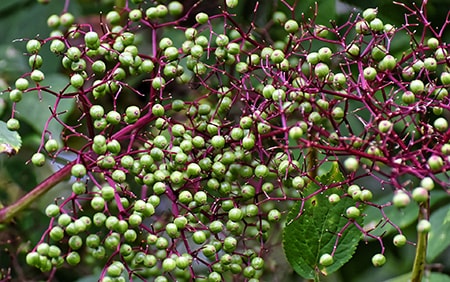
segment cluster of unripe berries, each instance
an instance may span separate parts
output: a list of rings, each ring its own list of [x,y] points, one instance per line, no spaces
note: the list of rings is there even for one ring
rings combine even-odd
[[[284,38],[270,45],[259,43],[256,31],[245,33],[241,27],[221,26],[229,13],[211,16],[204,12],[194,15],[195,24],[188,28],[179,26],[177,21],[186,12],[181,2],[175,1],[144,8],[143,1],[135,0],[121,12],[113,10],[104,15],[108,30],[102,35],[86,25],[75,24],[75,18],[69,13],[49,16],[47,23],[53,30],[48,39],[27,41],[31,73],[17,80],[9,94],[11,102],[20,103],[23,93],[36,89],[60,99],[76,99],[81,106],[80,128],[65,123],[65,142],[74,137],[84,142],[78,151],[62,145],[54,138],[47,138],[42,150],[31,157],[32,164],[44,166],[47,153],[52,159],[65,150],[75,151],[77,158],[71,169],[73,193],[69,198],[48,206],[45,213],[52,218],[46,240],[39,243],[27,257],[27,263],[44,271],[61,266],[65,261],[72,266],[80,263],[82,250],[87,256],[87,261],[108,261],[101,281],[119,281],[126,270],[139,277],[155,277],[159,282],[175,277],[180,280],[217,281],[233,276],[255,281],[264,273],[264,243],[283,221],[283,216],[292,202],[302,200],[302,191],[314,178],[318,169],[311,149],[321,152],[323,162],[339,160],[343,171],[351,178],[361,174],[362,168],[388,163],[396,156],[395,166],[403,174],[417,158],[409,155],[408,148],[418,144],[413,141],[399,152],[396,143],[413,134],[420,135],[435,153],[422,162],[421,174],[428,175],[412,192],[397,187],[391,203],[400,209],[409,204],[411,198],[419,204],[426,202],[435,184],[431,174],[443,170],[447,164],[450,147],[430,141],[442,137],[449,127],[440,101],[447,99],[450,78],[446,46],[436,38],[431,38],[413,54],[395,59],[387,44],[396,33],[395,28],[378,18],[376,9],[366,9],[348,29],[356,35],[351,44],[339,39],[341,31],[321,25],[300,23],[281,12],[274,13],[272,20],[285,30]],[[45,75],[40,69],[44,60],[38,53],[44,45],[61,58],[62,67],[69,75],[65,92],[45,89]],[[351,221],[361,217],[364,205],[372,202],[373,192],[350,182],[345,196],[354,199],[356,205],[349,206],[343,215]],[[426,102],[437,117],[428,128],[411,117],[421,114],[421,102]],[[139,49],[140,37],[134,30],[148,26],[154,41],[150,52]],[[200,87],[188,98],[166,93],[177,84]],[[118,102],[125,94],[136,93],[145,98],[146,103],[123,106]],[[132,87],[128,82],[136,77],[150,84],[145,94]],[[333,264],[335,257],[325,252],[317,262],[326,267]],[[375,266],[382,266],[387,259],[380,252],[371,259]],[[303,43],[315,40],[323,45],[316,50],[305,48]],[[406,236],[399,234],[394,237],[395,246],[406,245]],[[332,193],[328,198],[330,204],[339,203],[341,196]],[[417,230],[427,232],[430,228],[426,221],[420,221]],[[19,130],[18,120],[12,119],[7,123],[10,129]],[[226,0],[227,9],[238,6],[238,0]],[[197,264],[203,264],[208,271],[197,273]],[[179,35],[183,42],[160,34]],[[213,22],[220,23],[221,29],[216,31]],[[102,105],[104,101],[112,101],[112,106]],[[364,130],[354,125],[363,122]]]

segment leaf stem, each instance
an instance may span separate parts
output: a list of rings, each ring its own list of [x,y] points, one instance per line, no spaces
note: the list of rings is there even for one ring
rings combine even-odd
[[[413,267],[411,279],[411,282],[418,282],[422,281],[422,278],[425,270],[426,260],[427,241],[428,237],[428,232],[422,232],[418,231],[418,239]],[[421,206],[419,210],[418,221],[424,219],[428,219],[428,214],[429,206],[428,201]]]
[[[43,181],[32,190],[13,204],[4,208],[0,209],[0,223],[6,223],[12,220],[12,218],[31,204],[57,184],[67,178],[71,171],[72,166],[76,163],[73,161],[64,166],[63,168],[53,174]]]

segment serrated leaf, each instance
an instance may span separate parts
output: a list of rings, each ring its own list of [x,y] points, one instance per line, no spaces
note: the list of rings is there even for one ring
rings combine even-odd
[[[360,231],[352,223],[342,230],[344,226],[348,224],[349,220],[343,215],[348,207],[354,205],[354,200],[347,197],[342,198],[338,203],[334,204],[329,203],[328,196],[334,193],[340,195],[345,193],[344,189],[338,187],[327,189],[304,202],[303,211],[299,217],[299,211],[302,206],[302,202],[297,202],[290,211],[287,218],[287,223],[283,231],[283,245],[285,254],[288,261],[296,272],[303,277],[307,279],[317,279],[320,273],[326,275],[336,271],[346,263],[352,256],[356,248],[361,236]],[[323,185],[327,185],[338,182],[343,181],[344,178],[336,162],[331,169],[328,173],[318,177],[317,180]],[[334,263],[327,267],[320,265],[319,260],[321,255],[333,252],[334,246],[337,247],[334,253]],[[304,191],[304,196],[309,195],[321,189],[316,183],[310,182]],[[342,235],[338,238],[339,232]],[[363,219],[358,219],[359,223]]]
[[[450,205],[447,205],[433,212],[430,218],[430,221],[432,228],[429,234],[428,240],[427,257],[427,262],[432,262],[444,251],[450,246]]]
[[[21,146],[21,138],[19,134],[15,131],[10,131],[7,127],[6,123],[2,121],[0,121],[0,153],[5,153],[9,155],[13,155],[17,153],[19,150]]]

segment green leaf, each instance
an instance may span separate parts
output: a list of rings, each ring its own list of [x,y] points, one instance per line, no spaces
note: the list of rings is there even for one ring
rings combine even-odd
[[[344,215],[347,208],[355,203],[353,199],[346,197],[342,198],[338,203],[334,204],[329,203],[328,198],[329,195],[335,193],[342,196],[345,192],[341,187],[337,187],[327,189],[313,196],[304,202],[303,211],[299,216],[299,211],[302,207],[302,202],[297,202],[290,211],[287,218],[287,223],[283,231],[283,245],[285,254],[288,261],[298,274],[307,279],[318,279],[320,273],[326,275],[336,271],[346,263],[352,256],[356,248],[361,236],[360,232],[353,223],[342,229],[349,221]],[[327,174],[317,177],[318,182],[325,186],[342,181],[344,178],[336,162],[331,169]],[[332,254],[335,244],[337,248],[334,253],[334,263],[327,267],[320,265],[319,260],[324,253]],[[321,189],[316,183],[310,182],[304,191],[305,198]],[[356,222],[360,223],[363,219],[359,218]],[[337,236],[341,233],[340,237]]]
[[[428,241],[427,257],[427,261],[430,262],[434,261],[438,256],[450,246],[450,205],[447,205],[433,212],[430,218],[430,221],[432,228],[429,234]]]
[[[7,127],[6,123],[2,121],[0,121],[0,153],[5,153],[9,155],[13,155],[17,153],[19,150],[21,146],[21,138],[19,134],[15,131],[10,131]]]

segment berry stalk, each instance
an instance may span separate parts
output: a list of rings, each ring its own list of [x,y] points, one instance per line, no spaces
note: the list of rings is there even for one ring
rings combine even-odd
[[[426,260],[426,255],[428,234],[428,230],[422,230],[418,228],[418,238],[415,257],[412,271],[411,282],[418,282],[422,281],[422,278],[425,270]],[[428,202],[424,202],[421,206],[419,212],[418,218],[418,222],[424,219],[428,220],[429,204]]]

